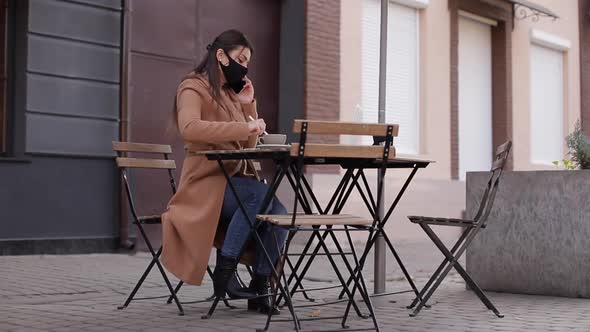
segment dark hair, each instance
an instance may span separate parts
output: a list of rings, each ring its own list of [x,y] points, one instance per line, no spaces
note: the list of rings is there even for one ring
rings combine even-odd
[[[211,44],[207,45],[207,52],[203,57],[201,61],[193,71],[197,74],[201,74],[207,77],[210,85],[213,98],[216,102],[219,102],[220,94],[221,90],[220,75],[218,68],[218,62],[216,54],[218,49],[224,50],[227,55],[231,51],[240,47],[249,48],[253,55],[254,51],[253,46],[243,33],[237,30],[228,30],[223,32],[218,36],[214,40]]]
[[[220,72],[218,69],[218,60],[216,54],[218,49],[224,50],[229,57],[229,52],[240,47],[249,48],[252,54],[254,53],[254,49],[251,43],[243,33],[237,30],[231,29],[223,32],[214,39],[212,43],[208,44],[206,48],[207,52],[192,73],[182,80],[199,75],[201,75],[207,78],[214,102],[221,105],[220,101],[221,95],[221,85]],[[178,116],[177,111],[176,96],[174,100],[173,118],[175,128],[177,125],[177,120]]]

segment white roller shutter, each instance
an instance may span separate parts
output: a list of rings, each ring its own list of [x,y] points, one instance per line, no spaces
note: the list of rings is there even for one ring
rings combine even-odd
[[[459,107],[458,112],[459,176],[461,180],[465,179],[466,171],[482,171],[490,169],[492,161],[492,91],[491,26],[483,21],[461,16],[459,20],[459,42],[458,53],[459,59],[458,79],[459,87],[458,91]]]
[[[530,84],[530,116],[531,162],[535,164],[550,164],[554,161],[563,159],[563,146],[564,142],[563,125],[564,88],[563,83],[563,52],[534,44],[531,47]]]
[[[400,127],[399,137],[393,141],[399,154],[419,154],[418,85],[418,61],[419,55],[418,14],[417,9],[391,3],[389,7],[388,44],[386,110],[386,121],[392,123],[398,123]],[[362,42],[362,100],[360,120],[364,122],[378,122],[379,55],[380,25],[380,0],[364,0],[363,5]],[[366,138],[363,143],[373,142],[371,138]]]

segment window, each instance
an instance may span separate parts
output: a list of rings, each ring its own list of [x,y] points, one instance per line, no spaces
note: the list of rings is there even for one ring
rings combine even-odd
[[[5,153],[7,149],[7,75],[7,55],[8,19],[8,0],[0,0],[0,153]]]
[[[533,164],[550,165],[553,161],[563,159],[564,135],[563,129],[564,103],[564,50],[569,49],[569,42],[554,36],[533,29],[532,36],[530,67],[530,157]]]
[[[403,154],[419,154],[418,82],[419,70],[418,66],[419,50],[418,9],[390,2],[388,13],[388,36],[386,89],[386,122],[400,124],[399,137],[394,140],[397,152]],[[368,0],[363,2],[362,41],[362,71],[361,122],[378,122],[379,53],[380,31],[380,0]],[[363,143],[373,142],[371,138],[367,138]]]

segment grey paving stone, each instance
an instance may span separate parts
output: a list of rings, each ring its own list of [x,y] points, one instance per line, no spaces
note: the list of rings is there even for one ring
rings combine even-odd
[[[211,320],[199,319],[208,309],[209,303],[184,305],[186,316],[178,316],[176,306],[166,304],[164,299],[132,302],[124,311],[115,308],[123,302],[149,261],[149,255],[140,253],[132,255],[14,256],[0,257],[0,266],[7,267],[0,270],[0,314],[0,331],[142,331],[250,331],[265,324],[265,316],[247,312],[245,300],[236,302],[238,309],[232,310],[220,305]],[[407,316],[412,311],[404,308],[414,299],[412,293],[372,299],[382,331],[590,331],[590,304],[589,300],[493,293],[487,293],[500,311],[506,315],[504,319],[495,318],[471,291],[466,290],[461,277],[453,273],[431,299],[432,308],[423,310],[417,318]],[[419,288],[425,283],[440,261],[440,255],[433,251],[431,243],[401,243],[396,243],[401,257],[409,257],[406,263]],[[326,260],[318,257],[305,282],[307,288],[335,284],[335,277]],[[187,286],[178,294],[182,301],[203,299],[211,295],[211,282],[207,280],[202,287]],[[153,272],[140,292],[140,296],[166,295],[167,291],[159,275]],[[388,262],[388,289],[409,289],[390,256]],[[337,327],[337,321],[304,322],[304,326],[313,329]],[[343,305],[330,305],[321,309],[320,316],[342,314]],[[369,327],[370,321],[360,319],[351,312],[350,327]],[[291,330],[293,324],[286,322],[272,322],[271,331]],[[335,298],[336,289],[313,294],[316,299]],[[372,258],[369,258],[366,273],[367,280],[372,280]],[[299,309],[298,317],[309,317],[314,309]],[[309,304],[299,295],[294,299],[297,304]],[[288,311],[285,307],[280,318],[288,318]]]

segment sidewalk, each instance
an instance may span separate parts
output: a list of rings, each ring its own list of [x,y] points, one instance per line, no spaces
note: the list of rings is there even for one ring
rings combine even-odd
[[[121,305],[150,259],[147,254],[141,253],[134,255],[116,254],[55,256],[0,256],[0,331],[252,331],[263,326],[265,316],[246,312],[244,300],[233,302],[239,309],[229,309],[220,304],[212,319],[203,321],[200,317],[209,309],[207,303],[185,305],[185,316],[178,316],[175,305],[167,305],[163,299],[132,302],[126,310],[116,310]],[[431,300],[432,308],[423,310],[418,317],[411,318],[405,306],[413,299],[409,293],[374,299],[381,330],[387,331],[590,331],[590,300],[489,293],[491,299],[506,317],[501,320],[489,312],[474,294],[466,289],[460,277],[453,273],[445,282]],[[440,260],[431,244],[424,242],[398,242],[398,248],[419,287],[423,285]],[[307,287],[334,285],[335,278],[328,270],[328,263],[318,259],[305,283]],[[211,294],[212,283],[208,280],[202,287],[189,286],[182,289],[180,295],[182,302],[203,299]],[[166,288],[155,270],[140,290],[140,296],[166,295]],[[343,311],[343,305],[326,306],[299,311],[300,317],[337,315]],[[409,288],[388,256],[388,290]],[[303,329],[326,329],[339,327],[336,323],[328,321],[303,322]],[[368,320],[360,320],[352,313],[349,325],[353,328],[370,326]],[[291,323],[272,323],[271,331],[292,330]],[[312,295],[319,299],[335,296],[335,289]],[[372,268],[369,263],[365,270],[372,290]],[[286,307],[281,318],[289,317]],[[297,298],[300,304],[304,301],[300,293]]]

